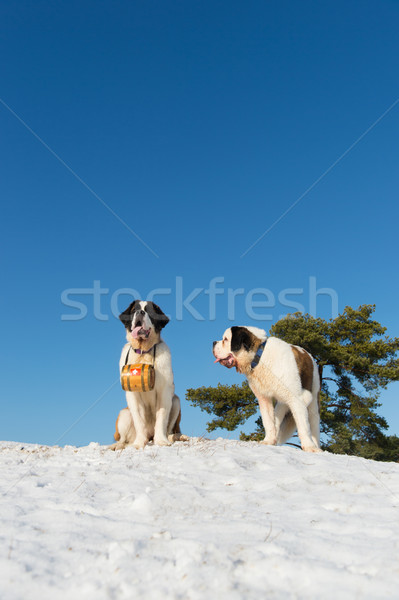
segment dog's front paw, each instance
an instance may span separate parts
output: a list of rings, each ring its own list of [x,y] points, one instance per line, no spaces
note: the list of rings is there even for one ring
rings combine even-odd
[[[135,449],[139,450],[144,448],[146,445],[148,440],[145,438],[136,438],[136,439],[133,445]]]
[[[321,449],[315,446],[304,446],[306,447],[302,447],[303,451],[307,452],[318,453],[324,452]]]
[[[108,445],[108,449],[113,451],[122,450],[127,446],[127,443],[125,442],[117,442],[113,444],[109,446]]]
[[[171,444],[171,442],[165,437],[161,437],[159,438],[155,437],[154,440],[154,444],[160,446],[170,446]]]
[[[275,438],[266,438],[260,442],[261,444],[268,445],[276,445],[277,443],[277,439]]]
[[[168,436],[168,440],[172,443],[179,441],[183,442],[187,442],[189,441],[189,437],[183,434],[177,433],[173,434],[169,434]]]

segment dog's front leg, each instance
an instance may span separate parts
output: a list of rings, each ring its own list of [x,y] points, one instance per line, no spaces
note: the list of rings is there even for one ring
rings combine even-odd
[[[277,441],[277,434],[274,415],[274,411],[273,402],[272,398],[267,397],[258,395],[258,400],[262,421],[265,431],[265,437],[262,443],[269,445],[276,445]]]
[[[144,411],[143,404],[140,400],[140,397],[136,397],[136,393],[131,392],[127,392],[126,395],[127,402],[132,418],[134,425],[136,436],[133,445],[136,449],[143,449],[148,442],[149,439],[147,430]]]
[[[166,386],[159,395],[156,400],[156,414],[154,434],[154,444],[162,446],[168,446],[172,443],[168,440],[167,433],[167,429],[172,403],[174,392],[173,388]]]

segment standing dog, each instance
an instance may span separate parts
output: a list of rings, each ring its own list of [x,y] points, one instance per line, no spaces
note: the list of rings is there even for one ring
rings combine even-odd
[[[135,300],[119,317],[126,329],[126,336],[128,343],[123,347],[119,365],[120,371],[127,362],[133,364],[140,363],[154,365],[155,371],[155,384],[153,390],[144,392],[126,392],[126,398],[128,407],[120,411],[116,424],[116,431],[114,436],[116,443],[110,447],[114,449],[121,449],[128,445],[132,445],[137,449],[141,449],[152,439],[156,445],[166,446],[179,439],[188,439],[181,435],[179,426],[181,416],[180,401],[175,392],[170,350],[160,336],[160,332],[170,320],[155,303]]]
[[[275,337],[267,338],[265,331],[254,327],[241,327],[233,326],[225,331],[222,340],[213,342],[213,352],[217,362],[229,368],[235,366],[237,370],[247,376],[249,385],[258,400],[265,433],[264,443],[271,445],[286,442],[297,428],[303,451],[320,452],[319,398],[320,380],[317,366],[311,355],[302,348],[287,343]],[[277,402],[274,409],[273,400]]]

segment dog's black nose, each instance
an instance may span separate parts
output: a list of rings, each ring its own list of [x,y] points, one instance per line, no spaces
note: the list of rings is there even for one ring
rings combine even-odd
[[[213,349],[217,343],[217,341],[213,341]]]

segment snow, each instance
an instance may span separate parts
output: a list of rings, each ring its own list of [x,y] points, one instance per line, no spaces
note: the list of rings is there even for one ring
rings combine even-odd
[[[52,447],[6,442],[0,443],[2,504],[1,509],[0,594],[1,600],[116,599],[279,599],[394,598],[398,596],[399,576],[399,465],[325,453],[309,454],[290,447],[267,447],[254,443],[220,439],[213,441],[195,438],[188,443],[177,443],[170,447],[148,446],[139,452],[131,448],[115,453],[95,443],[85,447]]]

